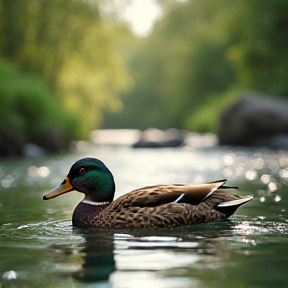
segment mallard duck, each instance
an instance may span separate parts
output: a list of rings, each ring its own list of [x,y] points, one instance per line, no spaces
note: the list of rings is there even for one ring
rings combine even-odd
[[[218,221],[227,218],[235,212],[238,207],[251,200],[253,196],[239,196],[228,194],[226,190],[229,188],[237,188],[224,186],[226,180],[222,180],[200,185],[184,185],[180,184],[168,185],[158,185],[141,188],[124,195],[113,202],[115,190],[115,184],[112,174],[102,161],[94,158],[83,158],[74,163],[64,181],[56,188],[44,196],[43,199],[47,200],[74,190],[84,193],[84,198],[77,206],[74,211],[72,219],[73,226],[78,227],[121,228],[137,228],[160,227],[177,226]]]

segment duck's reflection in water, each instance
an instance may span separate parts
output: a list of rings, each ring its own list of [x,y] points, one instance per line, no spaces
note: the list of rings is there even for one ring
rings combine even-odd
[[[83,259],[82,268],[79,272],[73,273],[73,277],[79,281],[88,282],[93,282],[104,281],[108,280],[111,273],[115,271],[114,246],[114,231],[99,231],[87,230],[85,231],[81,231],[81,235],[85,238],[85,243],[81,244],[81,248],[79,252],[81,253]]]
[[[120,287],[137,287],[139,280],[144,281],[143,285],[151,287],[177,287],[176,282],[184,285],[187,280],[190,284],[194,281],[192,275],[187,276],[187,271],[196,264],[201,262],[201,265],[211,265],[212,262],[218,262],[229,257],[230,250],[227,240],[233,233],[233,224],[228,221],[218,223],[195,225],[188,227],[174,229],[140,230],[130,230],[125,233],[117,231],[105,230],[76,230],[73,232],[86,240],[72,249],[66,245],[66,248],[57,246],[57,249],[65,249],[73,253],[74,271],[70,273],[76,281],[88,283],[96,283],[104,282],[117,285],[121,283]],[[66,261],[73,262],[66,258]]]

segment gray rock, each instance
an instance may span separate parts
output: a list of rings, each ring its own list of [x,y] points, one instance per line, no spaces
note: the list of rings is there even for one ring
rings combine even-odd
[[[178,147],[182,145],[184,141],[184,134],[182,131],[175,129],[171,129],[164,131],[153,128],[151,128],[146,130],[140,135],[140,139],[131,146],[134,148],[168,148],[166,147],[174,148]]]
[[[267,97],[267,95],[253,92],[246,92],[233,104],[224,112],[220,120],[218,135],[219,139],[219,144],[232,145],[259,146],[287,146],[288,128],[288,101],[287,99],[274,96]]]
[[[42,157],[46,155],[47,155],[47,151],[43,148],[33,143],[28,143],[24,145],[23,150],[23,156],[28,157],[35,158]]]

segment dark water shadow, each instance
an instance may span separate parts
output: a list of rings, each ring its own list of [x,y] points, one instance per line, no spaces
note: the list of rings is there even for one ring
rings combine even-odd
[[[79,234],[85,239],[84,243],[80,245],[80,252],[83,256],[82,257],[83,261],[81,270],[73,274],[73,278],[78,281],[85,282],[92,282],[105,281],[109,279],[110,274],[115,271],[114,248],[114,231],[81,231],[77,231],[73,233]]]
[[[129,256],[121,254],[131,250],[132,255],[144,251],[143,260],[147,260],[145,251],[156,252],[160,250],[166,253],[171,252],[176,253],[178,252],[202,256],[207,255],[215,257],[226,258],[229,251],[225,242],[225,237],[231,236],[233,232],[234,223],[229,221],[217,222],[219,223],[204,224],[175,228],[149,229],[131,229],[123,231],[117,230],[77,229],[73,230],[74,234],[82,236],[86,241],[78,245],[78,253],[81,255],[82,261],[81,269],[72,273],[72,277],[78,282],[88,283],[108,281],[113,272],[120,271],[129,273],[135,271],[161,271],[166,269],[165,264],[160,261],[159,266],[143,267],[138,267],[133,261],[129,262]],[[126,265],[123,269],[117,263],[115,255],[123,259],[126,257],[125,261]],[[178,263],[173,266],[177,267]]]

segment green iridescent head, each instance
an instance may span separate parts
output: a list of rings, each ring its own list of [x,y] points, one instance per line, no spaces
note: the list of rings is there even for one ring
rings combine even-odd
[[[79,160],[73,164],[67,176],[61,184],[56,188],[44,196],[43,199],[46,200],[53,198],[68,192],[75,190],[81,192],[85,194],[85,200],[89,201],[98,202],[112,202],[114,196],[115,190],[115,186],[114,179],[112,174],[102,161],[95,158],[88,157]]]

